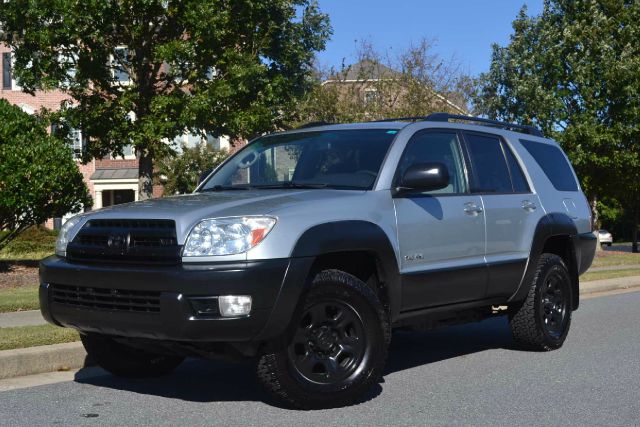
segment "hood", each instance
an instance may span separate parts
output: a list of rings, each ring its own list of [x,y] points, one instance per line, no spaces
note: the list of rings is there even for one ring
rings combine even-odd
[[[358,191],[323,189],[287,190],[276,189],[269,190],[243,190],[200,193],[167,197],[107,207],[88,214],[86,219],[172,219],[176,221],[177,233],[179,237],[185,235],[196,223],[205,218],[236,216],[277,214],[281,210],[285,210],[293,205],[312,202],[325,203],[330,200],[343,199],[356,194],[361,195],[365,191]]]

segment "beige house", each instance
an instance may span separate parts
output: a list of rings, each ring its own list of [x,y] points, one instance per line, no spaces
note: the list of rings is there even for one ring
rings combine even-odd
[[[366,116],[384,115],[389,112],[407,112],[403,115],[425,115],[431,112],[444,111],[456,114],[468,115],[469,113],[464,106],[465,102],[462,95],[454,92],[442,93],[436,90],[409,73],[395,70],[377,61],[365,59],[347,67],[343,71],[334,74],[322,82],[323,87],[336,90],[342,101],[351,103],[353,107],[362,109]]]

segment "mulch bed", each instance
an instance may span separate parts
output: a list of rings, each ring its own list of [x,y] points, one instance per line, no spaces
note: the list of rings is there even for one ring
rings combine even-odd
[[[37,284],[39,281],[37,263],[25,262],[0,262],[0,289],[4,288],[26,286]]]

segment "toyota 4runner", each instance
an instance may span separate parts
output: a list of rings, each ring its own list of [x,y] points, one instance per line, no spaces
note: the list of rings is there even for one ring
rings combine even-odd
[[[535,128],[477,118],[439,113],[426,116],[356,124],[318,125],[260,137],[237,152],[203,180],[193,194],[129,203],[75,216],[62,226],[54,255],[41,262],[40,306],[45,319],[54,324],[77,329],[89,356],[111,374],[128,377],[157,376],[173,371],[185,357],[255,359],[258,378],[270,393],[291,406],[302,408],[332,407],[351,403],[381,379],[393,327],[431,328],[506,314],[516,343],[535,350],[553,350],[562,346],[579,303],[579,276],[591,265],[597,240],[592,230],[590,209],[568,160],[558,145]]]

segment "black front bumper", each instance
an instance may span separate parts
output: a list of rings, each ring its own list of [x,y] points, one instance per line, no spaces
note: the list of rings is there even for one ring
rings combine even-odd
[[[313,260],[309,258],[280,259],[242,262],[167,266],[108,264],[81,264],[69,262],[53,255],[40,263],[40,303],[43,316],[51,323],[76,329],[83,332],[94,332],[117,336],[177,341],[222,342],[243,342],[267,340],[281,334],[288,324],[304,286],[306,276]],[[76,287],[105,295],[135,292],[158,294],[158,304],[153,311],[138,311],[81,305],[69,300],[62,302],[54,296],[54,290],[71,289]],[[222,295],[252,295],[251,315],[240,318],[225,318],[199,315],[193,301],[198,297],[216,297]]]

